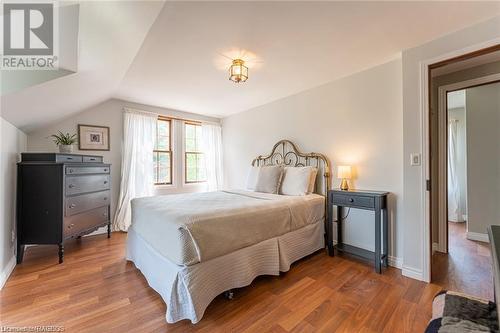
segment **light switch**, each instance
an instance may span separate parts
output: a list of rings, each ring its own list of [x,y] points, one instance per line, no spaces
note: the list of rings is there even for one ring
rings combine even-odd
[[[420,154],[418,153],[413,153],[409,155],[411,156],[410,157],[411,161],[410,160],[411,166],[420,166],[421,164]]]

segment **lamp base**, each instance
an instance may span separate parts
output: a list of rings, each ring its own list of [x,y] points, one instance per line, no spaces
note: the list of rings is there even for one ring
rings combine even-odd
[[[349,190],[348,182],[346,178],[343,178],[341,183],[340,188],[342,190]]]

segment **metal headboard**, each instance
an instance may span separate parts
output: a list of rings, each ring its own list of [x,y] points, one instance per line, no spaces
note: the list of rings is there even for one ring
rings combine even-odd
[[[330,188],[330,164],[328,159],[325,155],[318,153],[304,153],[300,151],[294,143],[288,140],[281,140],[274,145],[270,154],[265,156],[257,156],[252,162],[252,166],[277,165],[282,165],[295,167],[306,166],[313,166],[318,168],[318,172],[314,192],[326,196],[328,191]]]

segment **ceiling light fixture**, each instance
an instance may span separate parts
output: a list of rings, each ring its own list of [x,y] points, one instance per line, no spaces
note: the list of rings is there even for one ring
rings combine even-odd
[[[229,73],[230,75],[229,80],[230,80],[236,83],[245,82],[248,78],[248,67],[244,66],[245,62],[241,59],[233,59],[232,64],[229,69]]]

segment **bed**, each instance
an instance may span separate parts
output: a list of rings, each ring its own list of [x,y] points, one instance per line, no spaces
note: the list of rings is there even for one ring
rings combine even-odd
[[[301,196],[293,196],[241,190],[233,190],[140,198],[132,201],[132,224],[128,232],[126,257],[141,271],[150,286],[161,295],[167,306],[166,321],[172,323],[185,319],[195,323],[201,320],[205,310],[214,298],[224,292],[249,285],[258,275],[278,275],[289,270],[293,262],[325,247],[325,198],[329,185],[329,163],[324,155],[316,153],[301,153],[291,141],[283,140],[275,145],[269,155],[259,156],[253,160],[252,166],[284,165],[289,167],[314,166],[318,170],[313,193]]]

